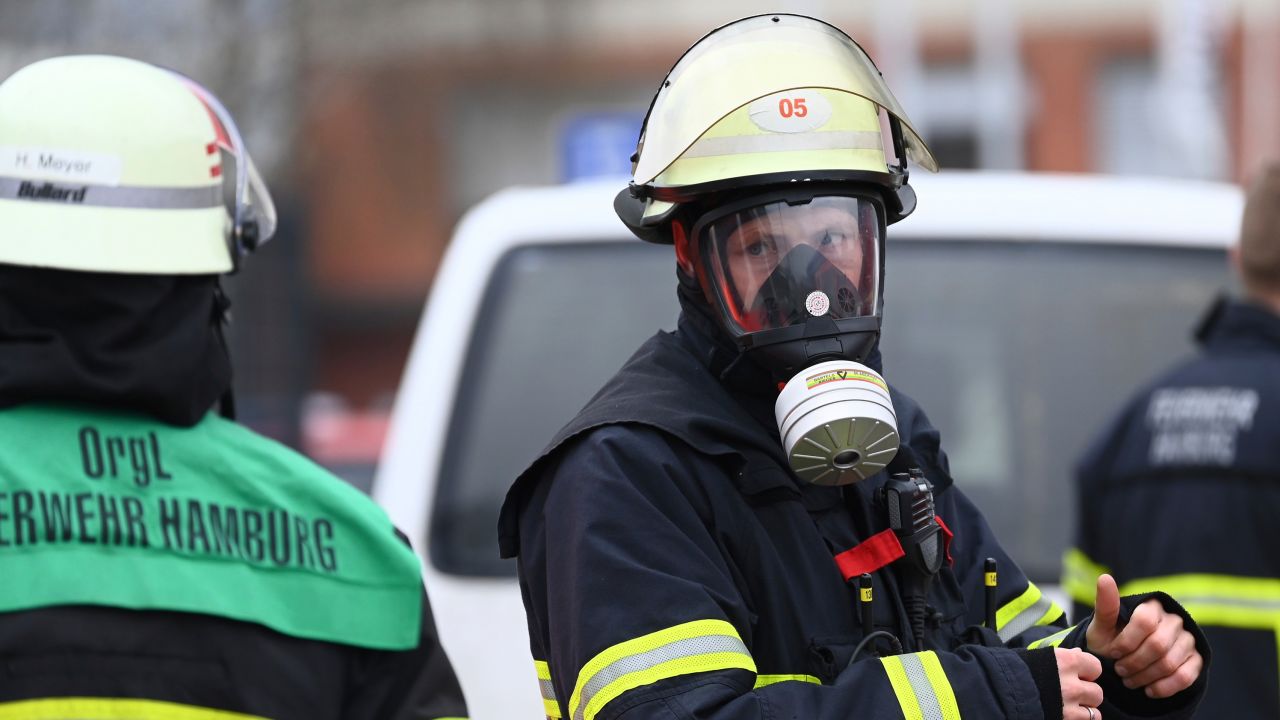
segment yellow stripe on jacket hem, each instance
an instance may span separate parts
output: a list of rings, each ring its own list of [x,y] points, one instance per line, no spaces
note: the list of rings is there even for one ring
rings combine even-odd
[[[1111,572],[1106,566],[1099,564],[1078,548],[1071,548],[1064,554],[1063,563],[1062,588],[1072,600],[1088,607],[1094,607],[1097,581],[1101,575]]]
[[[0,720],[66,720],[71,717],[77,720],[267,720],[257,716],[163,701],[135,699],[85,697],[63,697],[0,703]]]
[[[1199,574],[1185,574],[1139,579],[1124,583],[1120,589],[1122,596],[1161,590],[1175,598],[1199,624],[1250,629],[1280,629],[1280,579],[1257,577]]]

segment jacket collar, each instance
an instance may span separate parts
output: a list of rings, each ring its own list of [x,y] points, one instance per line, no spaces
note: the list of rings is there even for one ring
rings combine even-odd
[[[1264,348],[1280,350],[1280,315],[1266,307],[1252,302],[1233,300],[1223,297],[1217,300],[1207,313],[1196,333],[1196,339],[1206,348]]]

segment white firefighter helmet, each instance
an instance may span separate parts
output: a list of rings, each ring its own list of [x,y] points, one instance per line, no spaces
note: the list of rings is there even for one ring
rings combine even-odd
[[[671,242],[667,222],[679,205],[722,192],[809,182],[863,183],[879,187],[890,223],[912,212],[915,197],[907,184],[906,157],[928,170],[937,171],[936,161],[864,50],[841,30],[813,18],[789,13],[747,17],[716,29],[697,42],[676,62],[653,99],[633,160],[633,182],[614,202],[621,219],[643,240]]]
[[[113,56],[68,56],[44,60],[25,67],[0,84],[0,263],[81,271],[148,274],[212,274],[233,271],[240,256],[268,239],[275,230],[275,208],[249,157],[232,118],[212,94],[184,75],[139,61]]]

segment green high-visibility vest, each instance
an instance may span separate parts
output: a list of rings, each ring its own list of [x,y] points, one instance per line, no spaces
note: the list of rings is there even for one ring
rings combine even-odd
[[[407,649],[417,645],[421,616],[421,578],[418,558],[395,534],[387,515],[362,493],[291,450],[211,413],[192,428],[173,427],[139,415],[68,405],[27,404],[0,412],[0,613],[73,604],[200,613],[260,624],[291,636],[379,649]]]

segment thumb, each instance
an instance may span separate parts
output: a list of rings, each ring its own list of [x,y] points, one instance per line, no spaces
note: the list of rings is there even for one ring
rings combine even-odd
[[[1118,587],[1113,577],[1108,574],[1103,574],[1097,579],[1094,616],[1090,628],[1090,635],[1101,644],[1109,643],[1117,635],[1117,625],[1120,607]],[[1094,643],[1090,643],[1091,649],[1099,650],[1102,648],[1092,647]]]

